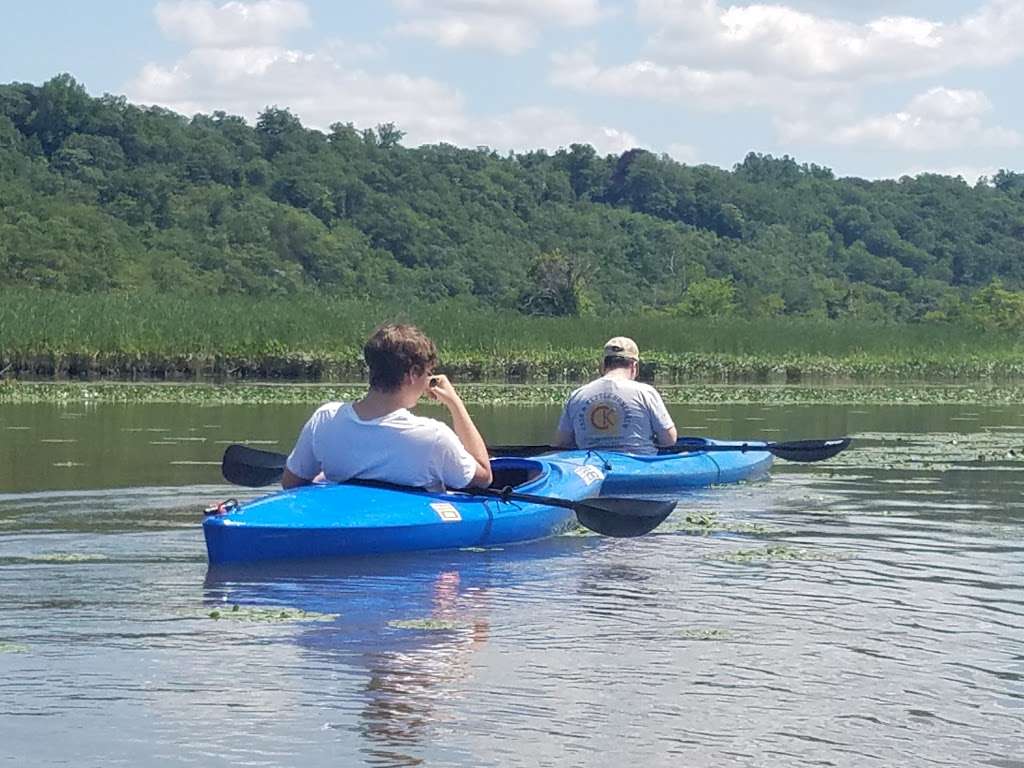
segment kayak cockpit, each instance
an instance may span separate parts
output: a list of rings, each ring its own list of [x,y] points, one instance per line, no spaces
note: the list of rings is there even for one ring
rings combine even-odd
[[[516,458],[491,459],[491,466],[493,479],[489,487],[494,489],[515,488],[528,484],[542,477],[546,472],[544,464],[533,460]]]

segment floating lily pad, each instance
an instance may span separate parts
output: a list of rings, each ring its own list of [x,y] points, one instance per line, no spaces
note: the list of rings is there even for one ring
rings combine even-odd
[[[670,519],[656,529],[656,533],[687,533],[697,535],[709,535],[713,533],[730,533],[754,535],[766,535],[777,533],[777,529],[773,529],[759,523],[744,523],[720,521],[714,511],[704,513],[690,513],[683,519]]]
[[[666,403],[680,405],[701,404],[756,403],[775,406],[821,404],[845,405],[912,404],[1015,404],[1024,400],[1024,387],[1016,384],[967,386],[951,384],[920,385],[898,382],[906,371],[899,365],[887,372],[896,380],[889,384],[817,387],[809,386],[764,385],[665,384],[659,388]],[[19,382],[0,388],[0,402],[19,403],[55,402],[176,403],[203,404],[218,403],[318,403],[330,399],[356,399],[364,393],[364,386],[338,384],[224,385],[192,383],[181,384],[104,383],[101,387],[64,382]],[[460,383],[460,392],[467,403],[486,405],[515,404],[561,404],[572,389],[571,384],[502,384]],[[682,361],[672,367],[678,380],[701,377],[702,367],[695,368]],[[823,359],[828,370],[819,371],[823,376],[836,375],[846,378],[856,378],[859,370],[831,370],[829,360]],[[742,360],[736,360],[735,378],[742,378],[746,367]],[[145,428],[146,432],[170,432],[170,428]],[[884,377],[885,370],[872,371],[871,378]],[[557,363],[554,367],[564,375],[565,366]],[[970,371],[960,371],[959,376],[969,376]],[[805,369],[805,373],[813,373],[813,367]],[[323,361],[329,366],[339,362]]]
[[[723,553],[706,554],[705,559],[741,563],[780,561],[833,561],[843,559],[847,556],[836,553],[824,552],[789,546],[770,546],[763,548],[739,550]]]
[[[388,622],[388,626],[398,629],[407,629],[436,631],[455,630],[469,626],[464,622],[433,618],[427,618],[425,619],[393,620]]]
[[[289,607],[245,607],[233,604],[230,608],[216,609],[209,612],[209,618],[217,620],[231,620],[256,623],[274,623],[332,621],[338,618],[340,614],[330,614],[311,612]]]
[[[29,555],[16,558],[21,561],[38,562],[71,563],[104,561],[110,559],[105,555],[100,554],[78,553],[45,553],[43,554]]]
[[[684,638],[703,641],[728,639],[733,636],[728,630],[717,628],[695,628],[682,630],[681,634]]]

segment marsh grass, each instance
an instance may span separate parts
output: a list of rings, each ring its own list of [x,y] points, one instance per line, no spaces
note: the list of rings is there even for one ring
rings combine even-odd
[[[394,306],[307,296],[274,298],[131,295],[63,295],[36,290],[0,290],[0,374],[31,378],[281,379],[313,381],[360,381],[365,375],[360,347],[374,326],[389,319],[419,323],[438,343],[444,369],[465,381],[576,382],[594,374],[601,344],[612,335],[628,335],[638,340],[644,358],[642,376],[661,382],[750,383],[1024,380],[1024,339],[946,324],[895,325],[860,321],[827,321],[802,318],[701,320],[660,316],[570,318],[531,317],[448,303]]]

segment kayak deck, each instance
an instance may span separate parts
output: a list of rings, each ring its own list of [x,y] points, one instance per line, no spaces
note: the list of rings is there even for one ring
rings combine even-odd
[[[759,479],[769,472],[774,456],[766,450],[757,450],[758,443],[748,443],[748,450],[704,452],[698,449],[703,445],[733,445],[739,447],[745,443],[713,440],[707,438],[683,437],[677,443],[699,450],[677,453],[642,455],[607,451],[579,450],[551,452],[543,457],[572,464],[594,466],[606,473],[600,495],[664,494],[713,485]]]
[[[420,550],[488,546],[540,539],[566,531],[576,525],[574,512],[565,508],[450,492],[433,492],[396,486],[336,484],[321,484],[276,492],[204,519],[203,527],[210,564],[264,560],[299,559]],[[604,474],[597,468],[545,460],[508,458],[494,460],[495,487],[513,486],[519,492],[576,500],[597,496]]]

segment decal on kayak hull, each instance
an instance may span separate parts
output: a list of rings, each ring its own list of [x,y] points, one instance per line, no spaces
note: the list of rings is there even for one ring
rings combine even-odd
[[[574,470],[575,472],[588,487],[593,483],[603,481],[605,477],[604,473],[597,467],[592,465],[581,465]]]
[[[462,520],[461,514],[455,506],[448,502],[434,502],[429,505],[438,515],[443,522],[458,522]]]

